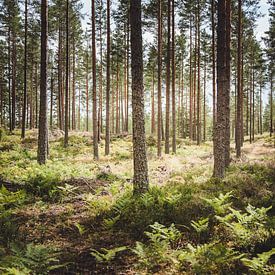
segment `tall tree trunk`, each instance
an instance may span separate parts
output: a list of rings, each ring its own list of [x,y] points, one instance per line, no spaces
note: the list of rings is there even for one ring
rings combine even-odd
[[[216,11],[215,6],[215,0],[211,0],[211,21],[212,39],[212,84],[213,102],[213,132],[214,132],[216,119],[216,49],[215,24],[215,15]],[[214,133],[213,134],[214,137]]]
[[[161,0],[158,0],[158,125],[157,132],[158,130],[157,141],[157,154],[159,158],[161,155],[161,150],[162,130],[162,4]]]
[[[96,81],[96,38],[95,19],[95,0],[92,0],[92,63],[93,83],[93,145],[94,159],[98,159],[99,158],[98,149],[98,134],[97,115],[97,100]]]
[[[134,172],[134,177],[133,181],[134,187],[133,194],[139,194],[143,193],[147,191],[149,186],[148,173],[148,169],[146,153],[145,121],[144,114],[144,102],[143,79],[143,56],[142,41],[141,6],[141,0],[131,0],[130,14],[131,26],[131,48],[132,60],[131,64],[132,72],[132,98],[133,114],[132,112],[133,120],[133,150]]]
[[[197,84],[197,124],[197,145],[200,145],[201,141],[201,101],[200,103],[201,97],[201,93],[200,88],[201,90],[200,83],[200,62],[201,58],[200,47],[200,0],[198,0],[197,22],[198,40],[197,56],[198,60],[197,66],[197,79],[198,77]]]
[[[8,33],[8,87],[9,105],[9,131],[12,132],[12,103],[11,86],[11,31],[9,26]]]
[[[75,77],[76,79],[75,72],[75,57],[76,59],[75,52],[75,34],[73,34],[73,54],[72,59],[73,57],[72,68],[72,130],[76,130],[76,92]]]
[[[12,126],[12,130],[14,130],[16,126],[16,78],[17,72],[16,74],[17,62],[17,52],[16,39],[14,31],[12,33]]]
[[[205,143],[206,139],[206,76],[207,78],[206,73],[206,60],[205,58],[204,67],[204,81],[203,88],[204,86],[203,91],[203,140]]]
[[[38,145],[38,152],[37,159],[39,164],[45,164],[49,152],[48,143],[48,134],[47,111],[47,72],[48,50],[47,42],[48,38],[48,5],[47,0],[41,0],[41,63],[40,70],[41,68],[40,79],[40,103],[39,122]]]
[[[189,137],[191,141],[193,137],[193,99],[193,90],[192,71],[192,33],[192,16],[190,16],[190,32],[189,36],[190,44],[189,54],[190,52],[189,63]]]
[[[175,72],[175,0],[172,0],[172,55],[171,59],[172,65],[172,149],[173,153],[176,153],[176,107],[175,88],[175,77],[176,79]]]
[[[228,22],[228,14],[230,17],[230,0],[220,0],[218,3],[218,16],[217,39],[217,83],[218,87],[217,102],[217,119],[215,128],[214,143],[214,176],[220,178],[224,176],[226,165],[227,167],[227,140],[230,139],[230,131],[228,135],[227,123],[229,119],[228,114],[229,104],[228,100],[230,96],[229,91],[230,82],[230,78],[228,74],[228,68],[230,64],[230,57],[228,61],[228,59],[230,52],[228,41],[228,34],[230,37],[230,30],[229,26],[230,20]]]
[[[226,68],[226,80],[227,78],[226,86],[227,92],[225,98],[225,107],[226,105],[225,111],[226,117],[225,148],[225,165],[226,169],[229,166],[230,162],[230,102],[231,80],[231,29],[231,0],[227,0],[226,3],[226,64],[225,62]]]
[[[241,127],[242,129],[242,124],[241,122],[243,114],[242,113],[242,101],[243,95],[241,82],[242,82],[241,58],[242,54],[242,35],[241,37],[242,31],[241,33],[242,25],[242,0],[238,0],[238,27],[237,25],[238,31],[238,38],[237,59],[237,106],[236,127],[236,154],[238,159],[241,155],[242,133]]]
[[[86,74],[86,130],[88,133],[89,129],[89,56],[87,51],[86,62],[86,71],[87,69]],[[88,48],[87,46],[87,50],[88,52]]]
[[[152,135],[155,134],[155,68],[153,68],[152,73],[153,74],[152,78],[152,82],[151,99],[151,133]]]
[[[262,136],[263,132],[262,117],[262,87],[263,89],[262,84],[262,76],[260,76],[261,80],[260,81],[260,88],[259,103],[259,128],[260,128],[259,131]]]
[[[109,155],[110,151],[110,52],[111,48],[110,41],[110,0],[107,0],[107,53],[106,82],[106,124],[105,143],[105,155]]]
[[[103,104],[102,106],[103,98],[103,58],[102,39],[102,25],[101,27],[102,19],[102,13],[103,5],[102,0],[100,0],[100,8],[99,23],[100,21],[99,28],[99,36],[100,52],[100,56],[99,75],[99,99],[98,118],[98,142],[100,142],[101,134],[103,132],[103,128],[102,121],[103,123],[102,116],[102,110]]]
[[[61,19],[59,20],[58,41],[58,113],[59,127],[62,131],[64,128],[64,121],[62,101],[63,94],[62,87],[63,86],[62,83],[62,42],[61,23]]]
[[[273,72],[271,68],[270,77],[270,136],[271,138],[274,131],[273,128]]]
[[[53,98],[54,90],[53,92],[54,88],[54,81],[53,74],[53,70],[52,68],[51,79],[50,95],[50,129],[54,128],[53,127]]]
[[[68,145],[68,141],[69,121],[69,0],[66,0],[66,67],[65,86],[65,130],[64,143],[64,147],[67,147]]]
[[[24,43],[24,87],[23,104],[22,125],[21,134],[21,138],[24,139],[25,137],[26,119],[27,98],[27,53],[28,51],[27,46],[28,28],[28,2],[29,1],[25,0],[25,24]]]
[[[170,40],[171,36],[171,0],[168,0],[167,19],[167,54],[166,73],[166,107],[165,126],[165,154],[169,154],[170,148],[170,141],[169,143],[170,137],[170,72],[171,74],[170,70],[171,48],[170,50],[171,44]]]
[[[126,104],[125,121],[125,130],[127,134],[129,130],[129,66],[130,68],[129,63],[129,10],[128,10],[127,27],[127,39],[126,44],[127,50],[126,48],[127,60],[127,87],[126,100]]]

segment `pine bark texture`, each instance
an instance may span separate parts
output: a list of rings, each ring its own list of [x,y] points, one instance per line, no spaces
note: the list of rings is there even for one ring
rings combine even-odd
[[[48,133],[47,110],[47,67],[48,49],[47,45],[48,35],[48,5],[47,0],[42,0],[41,3],[41,64],[40,69],[41,67],[40,86],[40,103],[39,122],[38,145],[38,154],[37,159],[39,164],[45,164],[47,159],[48,151]]]
[[[145,119],[144,116],[144,102],[143,79],[143,61],[142,38],[141,15],[141,0],[131,0],[130,12],[131,32],[131,50],[132,60],[131,64],[132,78],[132,105],[133,111],[132,115],[133,119],[133,150],[134,172],[134,177],[133,181],[134,187],[134,194],[139,194],[143,193],[147,191],[149,186],[148,175],[148,169],[146,153]]]
[[[218,14],[217,37],[217,106],[217,119],[215,127],[214,144],[214,177],[220,178],[224,177],[225,170],[228,164],[228,153],[229,155],[228,141],[230,141],[230,127],[228,133],[229,122],[229,118],[230,80],[230,73],[228,72],[230,69],[230,48],[228,43],[230,40],[230,25],[229,27],[230,21],[227,17],[230,17],[230,0],[218,0]]]

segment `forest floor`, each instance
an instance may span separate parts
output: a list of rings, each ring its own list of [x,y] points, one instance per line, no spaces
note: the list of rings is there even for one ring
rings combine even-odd
[[[3,133],[0,137],[0,187],[3,186],[0,195],[0,274],[2,269],[5,274],[16,274],[14,270],[19,270],[20,274],[114,274],[218,274],[223,272],[236,274],[253,270],[248,264],[242,265],[240,260],[242,256],[228,259],[228,255],[219,262],[210,260],[197,252],[192,254],[193,260],[186,260],[174,255],[180,251],[185,254],[189,243],[198,248],[202,244],[222,243],[227,252],[233,250],[251,259],[258,254],[274,248],[274,230],[275,158],[274,140],[267,135],[257,136],[252,144],[245,140],[242,158],[237,160],[232,146],[232,161],[224,180],[212,179],[213,161],[212,142],[205,142],[200,147],[187,140],[177,140],[177,154],[164,155],[160,158],[156,158],[156,140],[152,137],[147,138],[150,183],[151,187],[149,194],[138,199],[131,196],[132,186],[132,149],[131,136],[116,137],[112,139],[110,156],[104,156],[104,142],[100,142],[100,161],[93,161],[91,135],[87,133],[70,132],[69,147],[63,148],[62,131],[53,131],[50,135],[50,159],[44,167],[36,164],[37,132],[28,130],[26,139],[21,141],[19,132],[12,135]],[[272,205],[274,209],[269,209],[267,216],[251,226],[241,224],[245,230],[245,237],[235,228],[224,228],[214,220],[215,206],[203,198],[210,198],[214,201],[221,194],[228,194],[234,209],[244,212],[249,204],[263,210]],[[181,237],[168,243],[160,237],[169,229],[149,227],[156,222],[168,228],[173,222]],[[190,224],[194,221],[203,221],[203,217],[207,219],[208,228],[203,233]],[[162,231],[154,243],[145,231],[152,231],[157,234]],[[38,258],[45,263],[43,267],[32,258]],[[260,227],[261,236],[255,237],[255,233]],[[269,272],[273,267],[263,267]],[[253,214],[248,210],[246,217]],[[228,207],[227,214],[232,210]],[[231,225],[237,222],[232,220]],[[226,205],[223,200],[222,207]]]

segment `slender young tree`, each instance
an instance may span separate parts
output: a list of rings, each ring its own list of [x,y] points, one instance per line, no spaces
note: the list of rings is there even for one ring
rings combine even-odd
[[[131,64],[132,78],[132,106],[133,110],[132,114],[133,120],[133,150],[134,172],[134,177],[133,181],[134,187],[134,194],[141,194],[147,191],[149,186],[148,175],[148,169],[146,153],[145,121],[144,114],[144,102],[143,79],[143,60],[142,37],[141,8],[141,0],[131,0],[130,9],[131,37],[131,52],[132,60]]]
[[[39,164],[45,164],[46,162],[49,150],[48,145],[48,134],[47,111],[47,73],[48,51],[47,43],[48,37],[48,5],[47,0],[41,0],[41,62],[40,69],[41,67],[40,80],[40,103],[39,122],[38,145],[38,149],[37,160]]]
[[[95,19],[95,0],[92,0],[92,64],[93,84],[93,133],[93,145],[94,159],[98,159],[99,158],[98,149],[98,132],[97,113],[97,100],[96,81],[96,38]]]
[[[158,130],[157,137],[157,154],[159,158],[161,155],[161,150],[162,130],[162,0],[158,0],[158,125],[157,132]]]
[[[67,147],[68,145],[68,141],[69,121],[69,0],[67,0],[66,3],[66,66],[65,85],[65,126],[64,131],[65,129],[64,143],[64,147]]]
[[[242,124],[241,122],[243,114],[242,113],[243,96],[241,84],[242,82],[241,68],[242,44],[242,34],[241,30],[242,26],[242,0],[238,0],[238,22],[237,29],[238,33],[237,60],[237,106],[236,127],[236,154],[238,158],[241,156],[241,151],[242,129]]]
[[[212,43],[211,41],[212,47],[212,84],[213,102],[213,129],[215,129],[216,115],[216,48],[215,23],[215,0],[211,0],[211,21],[212,39]]]
[[[176,104],[175,85],[176,78],[175,65],[175,2],[176,1],[172,0],[172,9],[171,13],[172,19],[172,54],[171,58],[172,66],[172,149],[173,153],[176,153]]]
[[[109,155],[110,151],[110,0],[107,0],[107,50],[106,79],[106,125],[105,144],[105,155]]]
[[[166,78],[166,102],[165,131],[165,154],[169,154],[170,148],[170,98],[170,69],[171,49],[171,22],[171,0],[168,0],[167,17],[167,49]]]
[[[25,27],[24,40],[24,87],[23,106],[22,121],[21,138],[24,139],[25,137],[26,122],[27,96],[27,55],[28,51],[27,46],[28,28],[28,0],[25,0],[25,24],[24,29]]]

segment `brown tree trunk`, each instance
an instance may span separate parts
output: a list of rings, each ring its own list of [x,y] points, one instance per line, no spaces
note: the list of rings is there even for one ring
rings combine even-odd
[[[242,102],[243,94],[241,82],[242,82],[241,58],[242,52],[242,35],[241,37],[242,31],[241,33],[242,25],[242,0],[238,0],[238,38],[237,59],[237,106],[236,127],[236,154],[238,159],[241,155],[242,133],[242,122],[241,124],[243,114],[242,113]]]
[[[26,120],[27,99],[27,53],[28,51],[27,46],[28,28],[28,2],[29,1],[25,0],[25,20],[24,47],[24,86],[23,105],[22,121],[21,138],[23,139],[25,138]]]
[[[215,6],[215,0],[211,0],[211,21],[212,39],[212,80],[213,106],[213,132],[214,132],[216,119],[216,49],[215,24],[215,15],[216,11]],[[213,134],[214,137],[214,133]]]
[[[68,145],[68,141],[69,121],[69,0],[66,0],[66,66],[65,85],[65,124],[64,131],[65,129],[64,143],[64,147],[67,147]]]
[[[73,46],[72,44],[73,50],[73,54],[72,59],[73,57],[72,68],[72,130],[76,130],[76,92],[75,77],[76,79],[75,72],[75,36],[73,33]]]
[[[53,70],[51,74],[51,79],[50,94],[50,129],[54,128],[53,127],[53,96],[54,90],[53,92],[54,87],[54,83],[53,72]]]
[[[144,114],[144,102],[143,79],[143,60],[142,37],[141,14],[141,0],[131,0],[130,14],[131,26],[131,48],[132,60],[131,64],[132,72],[132,85],[133,127],[133,150],[134,172],[134,177],[133,181],[134,187],[133,194],[141,194],[147,191],[149,187],[148,173],[148,169],[146,153],[145,121]]]
[[[151,133],[152,135],[155,134],[155,68],[153,68],[152,73],[153,74],[152,78],[152,82],[151,99]]]
[[[39,122],[38,145],[38,149],[37,160],[39,164],[45,164],[49,152],[48,143],[48,134],[47,111],[47,72],[48,50],[47,44],[48,36],[48,7],[47,0],[41,0],[41,64],[40,69],[41,67],[40,80],[40,103]]]
[[[172,0],[172,55],[171,59],[172,65],[172,149],[173,153],[176,153],[176,105],[175,86],[175,77],[176,79],[175,72],[175,10],[175,0]]]
[[[170,148],[170,73],[171,49],[170,50],[171,44],[170,40],[171,36],[171,0],[168,0],[167,19],[167,49],[166,78],[166,105],[165,124],[165,154],[169,154]]]
[[[13,31],[12,36],[12,127],[12,131],[15,129],[16,125],[16,78],[17,72],[16,74],[17,62],[17,50],[15,33]]]
[[[98,133],[97,114],[97,100],[96,81],[96,38],[95,19],[95,0],[92,0],[92,63],[93,83],[93,146],[94,158],[96,161],[99,157],[98,148]]]
[[[192,33],[192,18],[190,15],[190,35],[189,33],[190,46],[189,53],[190,51],[189,64],[189,137],[191,141],[193,137],[193,120],[192,122],[193,116],[193,90],[192,71]]]
[[[198,42],[197,55],[198,55],[197,72],[197,79],[198,77],[197,84],[197,124],[196,122],[197,128],[197,145],[200,145],[201,141],[201,101],[200,103],[201,97],[201,93],[200,88],[201,90],[200,77],[200,62],[201,58],[200,47],[200,0],[198,0],[198,4],[197,21]]]
[[[107,53],[106,82],[106,124],[105,143],[105,155],[109,155],[110,151],[110,49],[111,51],[110,42],[110,0],[107,0]]]
[[[218,2],[218,17],[217,40],[217,83],[218,87],[217,102],[217,118],[215,130],[214,141],[214,176],[220,178],[224,177],[225,169],[227,166],[228,149],[227,146],[228,145],[227,140],[230,139],[230,131],[228,134],[229,110],[229,103],[228,99],[230,98],[230,74],[228,74],[228,70],[230,67],[230,48],[228,43],[230,40],[230,20],[228,20],[228,15],[230,19],[230,0],[222,0]]]
[[[157,132],[158,130],[157,141],[157,154],[159,158],[161,155],[161,150],[162,130],[162,4],[161,0],[158,0],[158,125]]]

